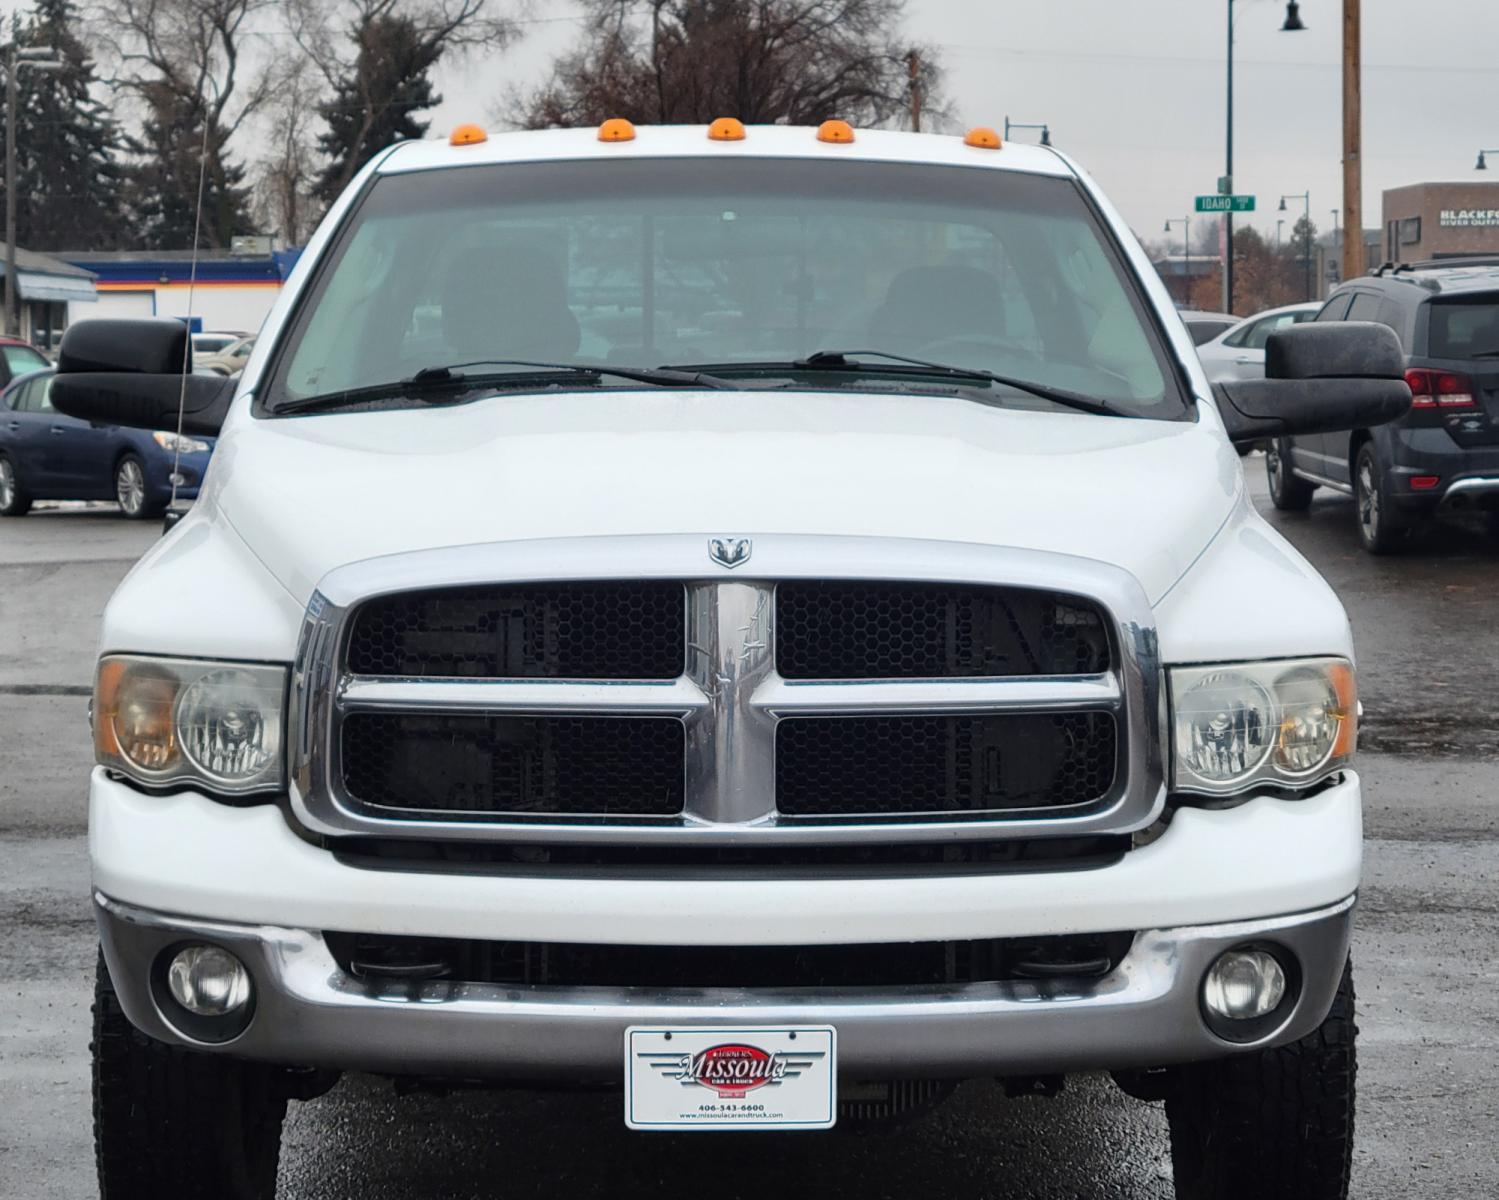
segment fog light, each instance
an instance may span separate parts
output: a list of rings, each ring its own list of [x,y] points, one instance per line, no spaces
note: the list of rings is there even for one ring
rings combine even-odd
[[[167,983],[172,997],[187,1011],[197,1016],[223,1017],[243,1009],[251,998],[251,980],[243,964],[232,953],[209,944],[186,947],[174,956],[167,970]]]
[[[1255,1020],[1274,1012],[1286,995],[1287,981],[1284,969],[1276,958],[1262,949],[1237,949],[1224,952],[1212,965],[1206,975],[1203,986],[1203,1002],[1212,1014],[1231,1021]]]

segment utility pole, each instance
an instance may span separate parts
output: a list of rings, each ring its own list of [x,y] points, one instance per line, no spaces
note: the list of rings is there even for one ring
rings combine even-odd
[[[913,132],[921,132],[921,96],[919,80],[920,76],[920,51],[913,49],[908,52],[907,59],[909,83],[909,98],[911,127]]]
[[[4,49],[4,67],[6,79],[5,135],[5,225],[4,330],[9,337],[19,335],[19,323],[16,257],[17,190],[16,179],[17,162],[16,145],[19,69],[24,66],[44,70],[59,70],[64,63],[50,57],[52,51],[46,48],[20,48],[13,42]]]
[[[1344,281],[1356,278],[1364,272],[1361,154],[1361,0],[1344,0],[1343,21],[1343,216],[1342,277]]]

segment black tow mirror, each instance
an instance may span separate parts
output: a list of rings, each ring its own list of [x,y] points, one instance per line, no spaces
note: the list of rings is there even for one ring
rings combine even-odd
[[[96,423],[159,430],[176,430],[180,405],[183,432],[215,436],[220,430],[236,388],[233,381],[221,376],[192,374],[188,329],[182,321],[155,317],[151,319],[96,319],[79,322],[66,330],[59,350],[57,374],[49,396],[55,408],[66,415]]]
[[[1248,443],[1282,436],[1369,428],[1397,419],[1408,411],[1412,397],[1404,376],[1404,355],[1397,335],[1385,326],[1365,321],[1297,324],[1270,335],[1266,347],[1266,379],[1230,381],[1214,385],[1221,418],[1233,443]]]

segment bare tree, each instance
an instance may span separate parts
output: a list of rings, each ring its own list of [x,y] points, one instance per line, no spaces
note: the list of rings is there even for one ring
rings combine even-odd
[[[926,114],[940,118],[940,72],[935,55],[896,36],[904,11],[904,0],[647,0],[583,0],[590,19],[581,45],[556,63],[551,79],[522,105],[519,122],[530,127],[587,125],[615,115],[647,123],[700,122],[731,115],[748,122],[809,124],[835,116],[870,125]]]
[[[306,60],[299,57],[289,61],[274,87],[274,97],[261,113],[266,126],[267,152],[256,165],[252,214],[261,230],[277,235],[286,245],[300,245],[311,233],[321,210],[313,191],[317,179],[315,137],[318,98],[317,89],[308,72]]]
[[[318,181],[317,194],[329,202],[339,194],[372,153],[401,138],[420,136],[427,128],[414,114],[438,102],[427,74],[447,53],[499,49],[515,36],[516,25],[495,11],[494,0],[286,0],[283,6],[291,33],[330,91],[318,110],[326,127],[317,142],[329,161]]]
[[[144,239],[157,246],[190,244],[195,223],[200,165],[204,176],[203,243],[220,247],[247,222],[243,167],[228,160],[229,142],[271,94],[271,75],[248,61],[253,18],[276,0],[114,0],[97,10],[95,22],[116,69],[115,84],[134,96],[144,109],[141,132],[128,142],[139,161],[130,170],[130,190],[145,219]]]

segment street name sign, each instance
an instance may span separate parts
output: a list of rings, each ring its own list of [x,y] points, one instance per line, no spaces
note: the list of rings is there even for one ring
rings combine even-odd
[[[1255,211],[1255,195],[1231,195],[1200,195],[1196,197],[1196,212],[1201,213],[1228,212],[1238,213]]]

